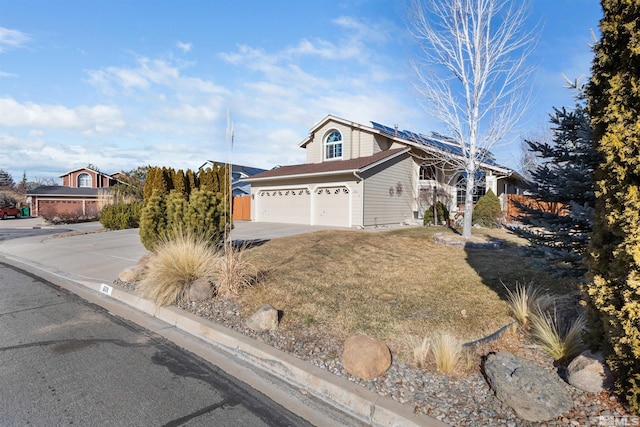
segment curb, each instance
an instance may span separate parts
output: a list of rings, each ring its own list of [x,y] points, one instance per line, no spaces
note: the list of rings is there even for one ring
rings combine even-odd
[[[448,425],[427,415],[416,415],[408,406],[364,388],[344,378],[332,374],[312,364],[201,317],[185,311],[175,306],[159,307],[152,302],[129,292],[116,285],[74,279],[19,258],[3,254],[5,260],[18,267],[34,269],[81,287],[98,297],[91,302],[104,307],[104,298],[112,299],[140,312],[146,314],[201,340],[221,351],[277,378],[295,388],[314,397],[366,425],[378,427],[442,427]],[[73,293],[77,293],[65,283],[55,282]]]

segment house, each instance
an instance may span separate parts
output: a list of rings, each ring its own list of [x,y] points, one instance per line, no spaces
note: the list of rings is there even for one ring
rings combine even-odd
[[[367,227],[416,221],[422,218],[424,211],[436,200],[445,203],[453,214],[461,212],[465,197],[465,173],[452,167],[449,160],[461,155],[460,147],[442,135],[435,134],[428,136],[372,122],[365,125],[329,115],[312,127],[308,135],[298,146],[306,150],[306,164],[277,167],[242,180],[251,184],[251,220],[256,221],[351,227]],[[506,194],[518,192],[519,176],[509,169],[497,164],[490,153],[484,153],[477,179],[474,202],[489,189],[501,198],[506,209]]]
[[[115,175],[108,175],[89,167],[84,167],[69,171],[59,176],[62,180],[62,186],[40,186],[27,192],[27,203],[31,203],[31,215],[38,216],[48,209],[52,209],[59,213],[75,213],[84,216],[90,216],[98,212],[101,204],[111,197],[109,188],[119,182]]]
[[[258,168],[234,164],[232,164],[231,177],[232,175],[232,196],[249,196],[251,193],[251,184],[248,182],[240,180],[266,171],[267,170]],[[200,170],[209,167],[213,167],[214,165],[223,166],[228,164],[223,162],[217,162],[212,160],[208,160],[197,169]]]

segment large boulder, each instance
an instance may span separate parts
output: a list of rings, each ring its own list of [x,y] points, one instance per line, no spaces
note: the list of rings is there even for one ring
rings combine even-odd
[[[189,301],[203,301],[212,298],[214,294],[214,284],[211,279],[204,277],[195,280],[189,284],[186,290],[186,299]]]
[[[577,388],[588,392],[597,393],[604,389],[607,384],[611,381],[611,372],[605,364],[604,359],[601,353],[593,353],[587,350],[575,358],[567,367],[567,379],[568,383]]]
[[[356,335],[348,338],[344,343],[344,349],[342,357],[342,362],[346,372],[356,377],[367,380],[375,378],[383,374],[388,369],[391,364],[391,354],[389,349],[383,341],[363,335]]]
[[[246,325],[247,327],[256,331],[273,331],[277,330],[279,321],[278,310],[267,304],[262,307],[248,319],[247,318]]]
[[[517,415],[525,420],[537,422],[551,420],[569,411],[574,405],[565,384],[556,376],[541,367],[530,361],[518,358],[506,351],[502,351],[488,355],[484,364],[484,369],[486,377],[497,398],[514,409]]]

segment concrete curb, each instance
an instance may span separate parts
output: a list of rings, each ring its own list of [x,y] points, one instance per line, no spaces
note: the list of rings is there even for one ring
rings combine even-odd
[[[288,354],[208,320],[185,311],[175,306],[161,307],[116,285],[73,279],[22,259],[4,253],[4,258],[19,268],[31,267],[30,271],[36,270],[70,282],[98,295],[92,302],[104,307],[104,298],[110,298],[138,311],[144,313],[203,341],[227,354],[278,378],[296,389],[302,390],[368,426],[393,427],[439,427],[448,425],[436,419],[425,415],[417,415],[408,407],[387,397],[381,396],[356,384]],[[56,282],[74,293],[74,289]]]

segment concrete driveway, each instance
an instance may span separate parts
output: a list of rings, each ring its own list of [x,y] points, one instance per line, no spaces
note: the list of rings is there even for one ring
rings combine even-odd
[[[259,241],[268,240],[276,238],[308,233],[324,230],[351,230],[348,228],[342,227],[316,226],[296,224],[272,223],[244,221],[234,221],[234,229],[232,230],[231,237],[233,241]]]

